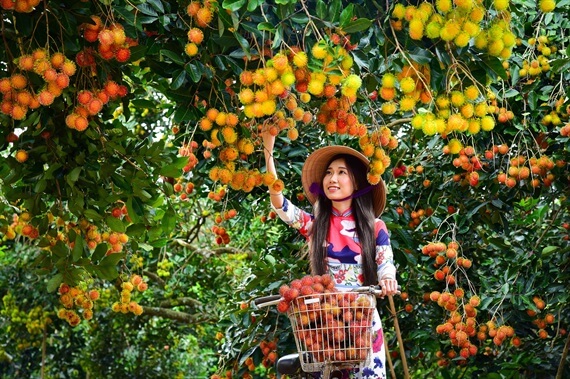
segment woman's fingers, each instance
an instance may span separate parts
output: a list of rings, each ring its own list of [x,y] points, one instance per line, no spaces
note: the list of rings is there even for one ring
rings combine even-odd
[[[380,285],[382,289],[384,295],[393,295],[398,293],[398,284],[396,280],[392,279],[385,279],[380,281]]]

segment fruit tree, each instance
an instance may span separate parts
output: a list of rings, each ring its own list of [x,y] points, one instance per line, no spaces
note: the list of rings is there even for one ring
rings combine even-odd
[[[185,375],[237,378],[274,377],[277,356],[294,349],[286,318],[275,309],[260,311],[248,306],[253,297],[277,292],[282,285],[308,274],[304,241],[274,218],[266,188],[283,189],[286,196],[309,209],[299,182],[303,160],[315,147],[331,144],[351,145],[370,159],[369,183],[387,182],[389,203],[382,217],[388,223],[403,293],[395,299],[403,344],[399,347],[392,326],[393,316],[381,302],[394,369],[399,376],[407,364],[413,376],[562,377],[568,358],[570,231],[570,61],[568,0],[438,0],[389,2],[329,0],[87,0],[77,1],[1,0],[0,5],[2,28],[0,79],[0,205],[0,251],[3,306],[0,310],[2,374],[47,375],[67,366],[67,373],[108,377],[120,372],[136,377]],[[264,172],[261,131],[277,135],[278,178]],[[107,369],[78,357],[50,365],[46,356],[67,357],[78,349],[108,363]],[[116,333],[111,343],[119,350],[135,349],[113,360],[105,355],[103,325]],[[182,362],[196,362],[191,372]],[[70,336],[71,348],[60,336]]]

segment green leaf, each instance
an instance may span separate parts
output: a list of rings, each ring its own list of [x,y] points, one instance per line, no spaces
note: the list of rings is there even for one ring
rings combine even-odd
[[[246,54],[248,58],[251,56],[250,47],[248,41],[240,34],[236,32],[232,33]]]
[[[107,255],[102,259],[100,264],[98,265],[101,266],[116,266],[121,259],[125,257],[125,253],[113,253],[108,255]]]
[[[273,24],[268,22],[262,22],[257,25],[257,30],[262,31],[268,31],[272,33],[274,33],[276,29],[275,28]]]
[[[72,250],[72,262],[76,262],[82,257],[85,246],[85,243],[83,238],[79,232],[76,237],[74,242],[74,246]]]
[[[224,0],[222,3],[222,7],[225,9],[230,10],[233,12],[238,11],[246,2],[246,0]]]
[[[248,12],[253,12],[264,3],[264,0],[248,0],[248,3],[247,8]]]
[[[166,211],[162,219],[162,228],[165,234],[170,234],[174,229],[176,225],[176,214],[173,208],[169,207]]]
[[[159,0],[147,0],[147,3],[151,5],[154,9],[158,11],[158,12],[165,13],[165,10],[161,1]]]
[[[171,61],[180,65],[184,65],[185,62],[184,61],[179,54],[173,51],[165,49],[161,49],[163,50],[160,50],[160,54],[170,59]]]
[[[316,12],[318,18],[323,19],[326,17],[327,11],[327,7],[323,0],[318,0],[316,6]]]
[[[185,72],[188,73],[191,79],[194,83],[198,83],[201,79],[202,73],[197,65],[190,63],[186,65],[185,66]]]
[[[61,241],[58,241],[50,250],[56,257],[60,258],[64,258],[68,256],[69,254],[69,247]]]
[[[330,22],[334,24],[337,20],[341,11],[340,10],[342,6],[341,1],[342,0],[333,0],[331,4],[329,6],[329,12],[328,10],[329,18]]]
[[[147,15],[152,16],[158,17],[158,14],[155,9],[154,9],[149,5],[145,3],[141,4],[140,4],[135,8],[143,14]]]
[[[95,249],[91,257],[91,260],[95,263],[99,262],[105,255],[108,251],[108,247],[107,243],[99,243]]]
[[[142,204],[138,198],[129,197],[127,200],[126,206],[127,206],[128,215],[133,223],[138,223],[144,215],[144,209]]]
[[[347,26],[351,23],[354,13],[354,4],[350,4],[341,12],[340,17],[340,27],[344,29]]]
[[[92,221],[99,221],[103,219],[105,217],[99,213],[101,212],[91,209],[87,209],[85,210],[84,210],[83,214],[86,219]]]
[[[180,88],[184,84],[186,77],[186,72],[183,70],[177,70],[178,74],[174,76],[174,77],[170,85],[170,89],[176,90]]]
[[[542,256],[545,257],[549,256],[550,255],[556,251],[559,250],[559,247],[555,246],[548,246],[544,248],[543,248],[542,252]]]
[[[344,27],[343,26],[343,31],[349,34],[358,32],[366,30],[370,28],[372,24],[372,20],[364,18],[359,18],[349,23],[350,24]]]
[[[121,220],[116,218],[112,216],[108,216],[104,219],[106,223],[112,231],[120,233],[124,233],[126,229],[124,224]]]
[[[59,273],[50,278],[50,279],[47,284],[47,290],[50,294],[51,293],[55,292],[63,281],[63,274]]]
[[[82,167],[80,166],[76,167],[67,175],[67,180],[73,182],[73,183],[77,181],[82,170]]]

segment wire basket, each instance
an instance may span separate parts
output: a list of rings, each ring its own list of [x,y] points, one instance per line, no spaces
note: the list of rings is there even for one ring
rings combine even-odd
[[[300,296],[292,302],[287,314],[291,323],[303,371],[308,372],[319,372],[330,366],[346,368],[363,367],[369,365],[372,347],[372,325],[376,303],[376,299],[374,295],[366,293],[348,292],[334,292],[330,293]]]

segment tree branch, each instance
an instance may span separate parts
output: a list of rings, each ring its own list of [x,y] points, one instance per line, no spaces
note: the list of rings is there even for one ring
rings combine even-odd
[[[170,308],[178,306],[201,306],[202,304],[201,302],[195,299],[187,297],[183,297],[181,298],[165,300],[164,300],[159,303],[160,308]]]
[[[143,306],[143,315],[150,316],[156,316],[173,320],[188,324],[197,324],[199,323],[216,321],[219,319],[212,314],[203,314],[197,315],[186,313],[158,307],[149,307]]]

